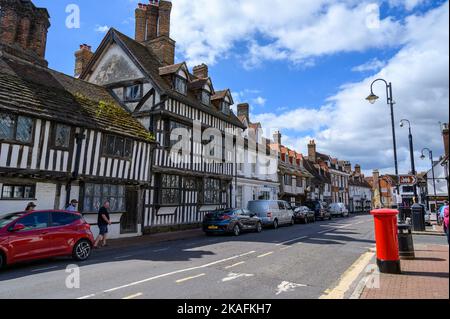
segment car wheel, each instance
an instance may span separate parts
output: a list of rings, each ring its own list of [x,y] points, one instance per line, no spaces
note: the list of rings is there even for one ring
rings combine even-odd
[[[82,239],[75,244],[72,255],[73,259],[77,261],[83,261],[87,260],[90,256],[92,251],[92,245],[89,240],[83,239]]]
[[[293,217],[291,220],[290,226],[294,226],[295,224],[295,220]]]
[[[306,217],[304,219],[304,224],[308,224],[309,223],[309,219],[310,218]]]
[[[274,229],[278,229],[279,225],[278,224],[278,220],[275,219],[273,223],[273,227]]]
[[[256,226],[256,231],[257,233],[261,233],[262,231],[262,225],[259,221]]]
[[[235,236],[239,236],[241,232],[239,225],[235,225],[233,229],[233,235]]]

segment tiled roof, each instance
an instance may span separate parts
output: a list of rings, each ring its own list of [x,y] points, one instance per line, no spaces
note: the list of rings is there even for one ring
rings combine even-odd
[[[121,45],[122,43],[129,52],[161,91],[161,95],[166,95],[179,101],[203,111],[214,114],[215,116],[235,125],[244,129],[243,125],[232,111],[230,115],[226,115],[217,110],[214,106],[208,107],[204,105],[193,95],[183,95],[172,89],[170,85],[160,74],[160,68],[164,68],[160,61],[150,49],[138,42],[113,28],[112,27],[100,46],[101,47],[112,39],[117,39]],[[166,67],[167,70],[163,72],[170,72],[179,67],[182,63]],[[98,49],[89,65],[92,66],[100,54]],[[82,75],[82,79],[85,75],[86,71]]]
[[[161,67],[159,69],[159,75],[163,76],[165,75],[172,74],[178,72],[180,68],[185,64],[183,63],[179,63],[177,64]]]
[[[46,68],[3,57],[0,61],[0,110],[12,112],[60,122],[87,128],[97,129],[103,131],[111,132],[148,141],[154,141],[150,133],[136,120],[116,102],[107,89],[66,75]]]

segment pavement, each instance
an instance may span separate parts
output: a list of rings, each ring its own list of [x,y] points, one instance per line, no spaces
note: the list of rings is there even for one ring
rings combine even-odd
[[[17,299],[27,298],[36,299],[227,299],[320,299],[336,288],[350,290],[351,284],[340,285],[342,275],[367,252],[374,248],[373,221],[371,215],[359,215],[348,218],[341,218],[305,225],[297,225],[276,230],[266,229],[261,234],[249,233],[239,237],[225,236],[206,237],[198,230],[192,230],[181,233],[162,234],[123,240],[109,241],[109,247],[96,250],[88,261],[77,265],[71,259],[61,258],[11,266],[0,273],[0,298]],[[340,298],[349,293],[344,291]]]

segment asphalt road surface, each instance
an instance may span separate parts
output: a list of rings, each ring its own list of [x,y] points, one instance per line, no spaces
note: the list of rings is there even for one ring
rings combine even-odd
[[[228,299],[319,298],[326,290],[335,286],[344,272],[364,253],[374,247],[373,220],[368,214],[310,224],[264,230],[261,234],[249,233],[236,237],[228,236],[200,237],[156,244],[134,245],[128,248],[96,250],[87,262],[78,264],[78,270],[67,270],[68,265],[74,266],[74,262],[66,258],[36,262],[14,266],[0,272],[0,298],[39,298],[100,299],[105,298],[124,299],[154,298],[171,299]]]

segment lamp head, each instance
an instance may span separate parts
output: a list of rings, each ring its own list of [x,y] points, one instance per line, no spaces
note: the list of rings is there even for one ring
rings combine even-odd
[[[404,126],[404,122],[402,121],[400,121],[400,127],[403,128]]]
[[[378,96],[373,93],[372,93],[365,99],[368,101],[370,102],[368,103],[374,104],[375,104],[375,103],[379,98]]]
[[[426,158],[424,154],[422,154],[420,158],[423,160]]]

